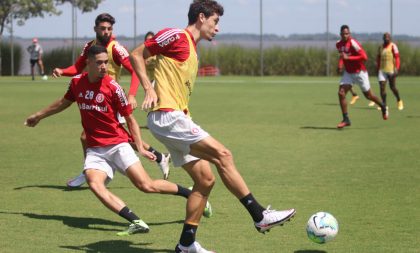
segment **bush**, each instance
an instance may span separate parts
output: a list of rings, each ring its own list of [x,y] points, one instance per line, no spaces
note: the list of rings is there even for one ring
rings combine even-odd
[[[74,62],[72,62],[72,50],[71,46],[66,48],[62,47],[62,48],[53,49],[53,50],[43,53],[43,60],[45,71],[46,74],[50,74],[54,68],[58,67],[59,68],[65,68],[74,64]],[[81,52],[82,48],[76,48],[76,60],[78,56],[79,58],[79,53]]]
[[[10,43],[3,43],[3,41],[0,45],[1,55],[1,75],[3,76],[7,75],[11,75],[11,47]],[[22,47],[18,44],[15,43],[13,47],[14,53],[14,75],[17,75],[20,69],[22,60]]]
[[[326,51],[322,48],[313,48],[297,47],[293,48],[271,47],[263,50],[264,75],[292,75],[315,76],[322,76],[326,74]],[[260,75],[260,50],[256,48],[246,48],[233,44],[231,45],[222,45],[218,47],[199,47],[200,66],[205,66],[212,65],[219,68],[222,75],[249,75],[251,76]],[[420,75],[420,48],[414,48],[405,43],[397,43],[400,51],[401,61],[400,75]],[[376,59],[379,43],[364,43],[363,46],[368,56],[368,60],[366,66],[370,75],[376,75]],[[329,69],[331,75],[335,75],[338,61],[338,54],[335,49],[330,52],[330,62]]]

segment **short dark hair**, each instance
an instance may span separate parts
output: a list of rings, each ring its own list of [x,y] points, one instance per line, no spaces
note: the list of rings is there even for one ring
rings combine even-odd
[[[107,49],[105,47],[98,45],[92,45],[88,50],[87,54],[88,58],[90,58],[95,56],[101,53],[106,53],[107,55]]]
[[[108,13],[104,13],[100,14],[96,17],[95,22],[95,26],[97,26],[100,24],[98,23],[104,22],[108,22],[112,24],[110,25],[114,25],[115,23],[115,18]]]
[[[350,32],[350,29],[348,25],[342,25],[340,29],[340,32],[343,32],[343,30],[348,29]]]
[[[194,0],[190,5],[189,11],[188,14],[188,24],[190,25],[194,24],[197,20],[200,13],[203,13],[206,18],[210,17],[211,16],[216,13],[220,16],[223,16],[224,11],[223,6],[218,3],[217,1],[211,0]]]
[[[149,31],[145,34],[144,39],[145,42],[148,36],[153,36],[156,34],[154,32],[150,31]]]

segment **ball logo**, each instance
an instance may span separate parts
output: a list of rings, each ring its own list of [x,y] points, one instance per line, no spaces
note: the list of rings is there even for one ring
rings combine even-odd
[[[98,93],[95,99],[97,103],[102,103],[104,100],[104,95],[102,93]]]
[[[194,128],[191,129],[192,134],[194,134],[194,135],[198,134],[200,130],[199,129],[194,127]]]

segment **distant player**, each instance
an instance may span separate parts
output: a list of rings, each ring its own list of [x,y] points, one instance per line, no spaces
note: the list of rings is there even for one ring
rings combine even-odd
[[[187,198],[192,194],[191,190],[164,180],[153,180],[147,174],[129,142],[134,142],[136,148],[141,155],[151,160],[157,159],[154,154],[144,149],[141,138],[140,128],[132,113],[133,109],[129,104],[122,88],[114,79],[107,75],[108,55],[107,49],[101,46],[95,45],[90,47],[86,53],[87,71],[72,78],[65,95],[43,109],[26,118],[25,125],[29,127],[34,127],[43,119],[61,112],[70,107],[73,103],[77,103],[80,113],[82,126],[86,134],[86,140],[87,150],[84,165],[84,171],[90,189],[101,202],[109,209],[129,221],[130,225],[126,231],[121,232],[117,235],[128,235],[136,233],[145,233],[149,231],[148,225],[126,206],[120,198],[107,189],[106,182],[112,180],[117,170],[128,177],[135,187],[146,193],[156,193],[177,195]],[[117,112],[126,119],[128,131],[121,125],[116,116]]]
[[[142,104],[143,109],[152,109],[148,116],[148,125],[150,130],[157,139],[165,145],[171,154],[175,166],[182,167],[190,176],[194,182],[193,192],[188,199],[184,224],[179,241],[175,248],[175,253],[213,253],[201,246],[196,240],[196,235],[204,207],[215,182],[210,163],[214,164],[226,188],[241,202],[252,218],[253,224],[258,231],[263,233],[275,226],[283,224],[295,215],[295,209],[278,211],[262,207],[250,191],[235,165],[232,153],[222,144],[210,135],[192,120],[190,116],[189,103],[190,97],[193,91],[198,69],[197,44],[202,39],[211,41],[219,31],[219,18],[223,15],[224,9],[218,2],[211,0],[194,0],[190,5],[188,16],[188,26],[184,29],[167,28],[158,32],[154,37],[138,47],[132,52],[131,57],[134,69],[147,89],[145,99]],[[153,55],[157,55],[157,65],[155,71],[155,86],[153,90],[145,69],[146,59]],[[227,224],[230,218],[226,217]]]
[[[95,25],[94,30],[96,34],[96,39],[86,43],[82,52],[75,64],[64,69],[56,68],[53,71],[53,77],[68,76],[73,76],[81,73],[86,66],[87,52],[92,45],[101,45],[107,48],[109,57],[108,74],[118,82],[120,78],[120,74],[123,67],[131,74],[131,81],[128,99],[129,104],[135,109],[138,106],[135,98],[139,84],[139,81],[135,73],[132,68],[129,58],[129,53],[123,46],[116,41],[113,35],[113,25],[115,21],[114,17],[107,13],[101,13],[95,20]],[[170,166],[169,168],[170,155],[166,155],[159,152],[143,141],[145,148],[154,153],[157,157],[156,161],[161,169],[164,179],[168,179]],[[85,183],[85,177],[83,173],[67,181],[67,186],[72,187],[78,187]],[[81,140],[84,156],[86,153],[86,137],[84,132],[81,133]]]
[[[352,125],[348,114],[346,96],[347,92],[351,89],[354,84],[359,85],[365,97],[380,106],[382,113],[383,120],[388,120],[388,111],[385,105],[372,93],[369,80],[368,74],[364,63],[367,59],[367,55],[359,42],[351,37],[350,28],[346,25],[342,25],[340,31],[341,40],[336,43],[336,47],[340,55],[337,72],[342,73],[342,78],[340,82],[338,93],[339,101],[342,112],[343,119],[337,126],[337,128],[341,128]]]
[[[32,41],[32,45],[30,45],[27,49],[30,55],[30,63],[32,80],[34,81],[35,79],[35,65],[39,66],[38,67],[43,80],[46,80],[47,78],[44,71],[44,67],[42,59],[43,51],[42,46],[38,43],[38,39],[33,37]]]
[[[400,67],[400,57],[397,45],[391,41],[391,36],[388,32],[383,35],[383,44],[379,47],[377,57],[377,62],[378,78],[380,86],[380,91],[382,100],[385,105],[387,104],[386,84],[389,80],[389,84],[392,91],[397,100],[397,104],[398,110],[403,110],[404,108],[403,102],[400,97],[398,89],[396,87],[396,78],[398,74]]]

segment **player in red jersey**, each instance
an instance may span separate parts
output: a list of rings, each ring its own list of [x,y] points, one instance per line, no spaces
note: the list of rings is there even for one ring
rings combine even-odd
[[[397,106],[399,110],[403,110],[404,107],[403,102],[400,97],[399,91],[396,87],[396,78],[398,74],[400,67],[400,57],[398,48],[396,44],[392,42],[390,33],[384,33],[383,38],[383,44],[378,48],[377,61],[377,66],[378,76],[380,87],[380,92],[383,103],[386,105],[386,100],[387,96],[386,91],[386,84],[389,80],[389,84],[392,91],[397,100]]]
[[[198,65],[196,46],[199,41],[203,39],[211,41],[219,31],[218,22],[224,11],[223,7],[214,0],[194,0],[190,5],[188,16],[188,26],[184,29],[173,29],[169,28],[159,31],[153,38],[148,40],[133,51],[131,57],[134,69],[138,75],[146,89],[146,96],[142,104],[143,108],[152,110],[148,115],[148,127],[155,137],[164,144],[171,154],[174,165],[183,168],[190,176],[194,182],[193,192],[187,202],[186,217],[179,241],[174,251],[178,253],[208,253],[212,252],[203,248],[195,239],[204,206],[215,182],[215,177],[211,169],[210,163],[215,165],[220,176],[227,189],[242,203],[252,218],[253,224],[258,231],[263,233],[275,226],[283,224],[294,216],[295,210],[293,209],[278,211],[262,207],[250,191],[247,185],[237,169],[231,152],[221,143],[212,137],[191,119],[189,111],[189,100],[194,88]],[[154,90],[146,73],[146,59],[152,55],[157,55],[157,64],[155,70],[155,85]]]
[[[63,69],[59,68],[55,68],[53,71],[53,77],[68,76],[73,76],[81,73],[86,66],[87,52],[92,45],[101,45],[106,48],[109,56],[108,74],[119,83],[121,69],[124,68],[131,74],[131,81],[128,99],[129,104],[135,109],[138,106],[135,98],[139,84],[139,81],[135,73],[132,68],[129,58],[129,53],[123,46],[116,41],[112,33],[115,20],[109,13],[101,13],[95,20],[95,25],[94,30],[96,34],[96,39],[86,43],[80,56],[73,65]],[[163,179],[167,179],[169,175],[169,169],[170,155],[166,155],[159,152],[143,141],[145,148],[154,153],[157,157],[156,161],[163,175]],[[83,173],[67,181],[67,186],[72,187],[78,187],[85,183],[85,177]],[[86,155],[86,137],[84,132],[81,133],[81,141],[84,155]]]
[[[156,193],[178,195],[187,198],[192,194],[190,190],[165,180],[152,180],[144,169],[129,142],[133,141],[137,149],[141,155],[151,160],[157,159],[155,155],[143,148],[139,126],[132,113],[133,109],[129,104],[122,88],[114,79],[107,75],[108,56],[106,48],[94,44],[87,52],[87,72],[72,78],[67,91],[64,96],[45,108],[33,114],[26,119],[25,126],[34,127],[43,119],[58,113],[66,109],[76,102],[80,112],[82,125],[86,135],[87,151],[84,166],[84,170],[89,187],[94,194],[107,208],[123,217],[131,223],[127,231],[118,233],[118,235],[127,235],[135,233],[145,233],[149,231],[148,225],[129,209],[122,200],[107,189],[106,182],[113,178],[116,170],[127,176],[136,188],[146,193]],[[126,120],[129,133],[117,119],[117,113],[121,114]]]
[[[359,42],[351,37],[350,28],[346,25],[342,25],[340,31],[341,40],[336,43],[336,47],[340,55],[337,72],[343,74],[340,83],[338,94],[340,105],[342,111],[343,119],[337,126],[337,128],[341,128],[352,125],[351,124],[348,114],[346,96],[347,92],[351,89],[354,84],[358,84],[366,98],[376,103],[381,108],[383,120],[388,119],[388,111],[385,105],[372,93],[366,68],[364,63],[367,59],[367,55]]]

